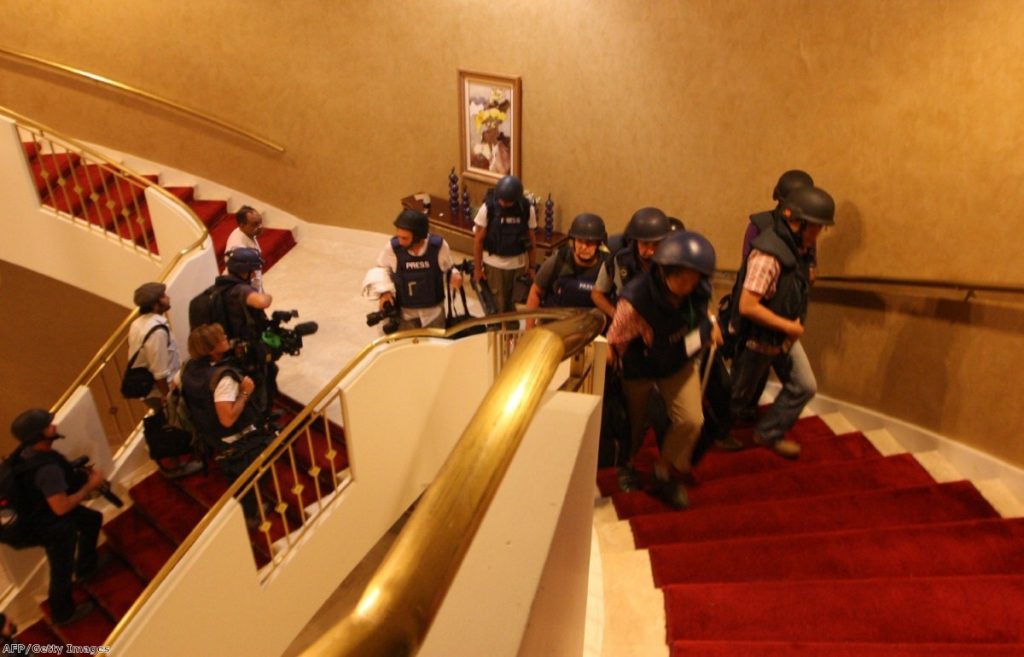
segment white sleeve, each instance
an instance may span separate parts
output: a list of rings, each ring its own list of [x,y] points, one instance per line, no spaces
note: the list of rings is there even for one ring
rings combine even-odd
[[[147,367],[157,380],[166,380],[171,373],[170,368],[168,346],[168,332],[158,328],[149,338],[143,346]]]
[[[452,269],[454,265],[454,262],[451,255],[450,247],[446,240],[443,240],[438,254],[438,264],[443,273]]]
[[[479,209],[473,220],[474,225],[482,228],[486,228],[488,222],[487,209],[486,204],[482,204]]]
[[[538,226],[537,220],[536,209],[534,205],[530,204],[528,227],[531,229],[536,230]]]
[[[379,254],[376,262],[377,266],[387,269],[393,272],[397,271],[398,262],[394,249],[392,248],[390,239]]]
[[[227,402],[234,403],[237,399],[239,395],[240,385],[235,379],[230,376],[223,376],[218,383],[214,392],[214,402]]]

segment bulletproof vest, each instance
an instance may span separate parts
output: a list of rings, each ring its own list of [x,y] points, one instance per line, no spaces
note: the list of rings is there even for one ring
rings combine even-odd
[[[623,288],[638,274],[643,271],[633,245],[632,244],[617,252],[613,259],[613,265],[614,269],[613,274],[617,273]]]
[[[639,336],[629,343],[623,358],[623,376],[627,379],[661,378],[673,374],[682,368],[689,360],[685,347],[685,337],[693,330],[700,327],[707,313],[706,287],[699,287],[674,308],[668,301],[668,291],[652,271],[642,273],[627,284],[622,292],[621,297],[626,299],[652,328],[653,337],[650,347]]]
[[[571,246],[562,246],[556,256],[557,260],[554,273],[555,277],[541,301],[542,307],[594,307],[591,295],[600,270],[605,264],[608,255],[598,250],[598,262],[588,267],[579,267],[575,262]]]
[[[399,306],[403,308],[429,308],[444,301],[444,290],[443,277],[438,259],[443,241],[442,236],[430,235],[427,240],[427,247],[422,256],[412,255],[409,250],[400,246],[397,237],[391,238],[391,246],[397,258],[396,284]]]
[[[808,261],[800,252],[793,235],[785,223],[780,219],[776,219],[771,229],[763,231],[752,243],[752,247],[774,257],[779,261],[781,270],[774,295],[769,299],[762,299],[760,303],[776,314],[790,320],[799,318],[802,322],[806,317],[809,284],[808,279]],[[754,322],[746,322],[744,337],[765,345],[780,346],[786,339],[786,334],[768,328]],[[747,264],[745,262],[738,276],[737,284],[738,292],[742,291],[742,281],[746,278]]]
[[[255,422],[257,414],[250,400],[246,402],[245,408],[235,423],[229,427],[224,427],[218,419],[213,394],[218,382],[225,376],[229,376],[240,382],[243,374],[232,367],[224,365],[214,365],[206,358],[188,360],[182,372],[182,390],[186,404],[197,432],[211,445],[217,446],[219,439],[236,433]]]
[[[518,255],[526,252],[529,246],[529,229],[530,205],[524,198],[509,208],[502,208],[494,197],[493,190],[485,197],[485,205],[487,209],[487,223],[484,247],[490,254],[508,256]]]
[[[749,219],[757,228],[759,233],[763,232],[768,228],[772,226],[774,222],[774,211],[764,211],[762,212],[750,215]]]
[[[224,293],[224,304],[227,326],[223,327],[228,337],[254,342],[258,341],[266,321],[266,315],[262,309],[253,308],[247,305],[246,297],[254,288],[241,278],[229,274],[218,276],[215,281],[215,285],[227,288]]]

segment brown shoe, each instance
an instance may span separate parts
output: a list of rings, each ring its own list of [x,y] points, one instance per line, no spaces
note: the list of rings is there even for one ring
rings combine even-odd
[[[785,438],[774,441],[766,440],[755,434],[754,439],[757,444],[771,449],[778,455],[784,458],[791,459],[798,459],[801,453],[801,445],[793,441]]]

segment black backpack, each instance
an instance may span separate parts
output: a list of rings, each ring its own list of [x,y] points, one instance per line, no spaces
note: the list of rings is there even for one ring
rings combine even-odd
[[[218,323],[227,331],[231,331],[228,321],[227,302],[227,293],[234,287],[235,283],[215,283],[194,297],[189,304],[189,322],[190,332],[200,325]]]
[[[21,548],[34,544],[28,536],[28,517],[33,511],[33,492],[27,489],[26,482],[27,474],[53,460],[52,454],[40,453],[27,459],[22,458],[20,452],[24,448],[20,447],[0,463],[0,542],[15,548]]]

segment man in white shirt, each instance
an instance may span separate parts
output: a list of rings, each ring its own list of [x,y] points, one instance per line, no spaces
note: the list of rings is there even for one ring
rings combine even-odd
[[[401,312],[398,329],[423,328],[444,328],[445,275],[451,270],[451,286],[456,289],[462,286],[462,275],[454,266],[449,245],[441,236],[428,234],[429,222],[427,215],[408,209],[402,211],[395,220],[396,234],[381,251],[377,259],[377,266],[391,272],[396,290],[381,292],[379,299],[379,308],[383,310],[386,304],[394,304],[397,299]]]
[[[144,422],[146,440],[152,457],[158,464],[162,473],[171,478],[182,477],[202,469],[202,464],[194,459],[190,446],[186,444],[183,436],[177,435],[173,439],[161,430],[166,421],[163,406],[169,391],[176,385],[175,381],[181,365],[180,356],[165,314],[172,307],[164,283],[148,282],[135,289],[133,300],[140,313],[130,326],[128,340],[129,354],[137,354],[132,366],[147,368],[153,376],[155,384],[148,396],[143,400],[152,413]]]
[[[474,219],[474,276],[477,281],[484,281],[494,296],[498,313],[515,311],[514,287],[516,277],[526,275],[533,281],[535,273],[535,262],[537,220],[533,206],[524,198],[522,182],[516,176],[504,176],[488,194]]]
[[[263,255],[257,238],[263,231],[263,218],[261,214],[250,206],[244,205],[234,214],[238,225],[230,234],[227,240],[225,250],[225,256],[237,248],[251,248]],[[253,278],[250,284],[259,292],[263,293],[262,276],[262,269],[253,271]]]

